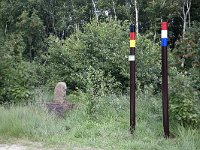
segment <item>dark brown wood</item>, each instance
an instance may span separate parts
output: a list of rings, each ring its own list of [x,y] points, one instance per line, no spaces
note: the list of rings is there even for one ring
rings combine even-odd
[[[130,64],[130,127],[131,135],[135,129],[135,123],[136,125],[135,116],[135,41],[136,39],[135,26],[136,25],[132,24],[130,26],[130,54],[129,58]]]
[[[134,129],[135,131],[135,123],[136,125],[135,120],[135,61],[130,61],[130,130],[132,134]],[[135,56],[135,48],[130,48],[130,56]]]
[[[169,120],[168,107],[169,103],[168,96],[168,76],[167,59],[167,46],[163,46],[162,49],[162,98],[163,114],[163,124],[164,134],[167,139],[169,136]]]

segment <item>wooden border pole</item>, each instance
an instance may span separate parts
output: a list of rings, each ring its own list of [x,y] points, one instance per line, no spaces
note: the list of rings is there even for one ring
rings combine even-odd
[[[168,77],[167,58],[167,54],[168,38],[168,23],[166,22],[162,22],[161,25],[161,38],[162,54],[162,97],[163,113],[163,124],[164,134],[167,139],[169,136],[169,120],[168,107],[169,103],[168,96]]]
[[[136,40],[135,25],[131,24],[130,27],[130,53],[129,57],[130,65],[130,127],[131,135],[135,129],[135,123],[136,125],[135,120],[135,50]]]

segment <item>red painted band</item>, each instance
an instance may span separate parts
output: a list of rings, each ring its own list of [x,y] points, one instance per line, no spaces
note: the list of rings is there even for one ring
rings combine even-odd
[[[161,29],[164,30],[168,30],[168,22],[162,22],[161,25]]]
[[[130,32],[130,40],[135,40],[136,38],[136,33],[134,32]]]

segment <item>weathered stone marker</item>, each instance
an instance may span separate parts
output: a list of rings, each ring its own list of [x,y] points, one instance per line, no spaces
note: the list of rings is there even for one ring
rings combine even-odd
[[[66,97],[66,93],[67,87],[65,82],[58,82],[54,90],[54,98],[53,102],[58,103],[64,103],[64,98]]]
[[[70,109],[74,107],[74,104],[72,104],[66,101],[65,100],[66,95],[67,87],[65,82],[58,82],[55,87],[54,92],[54,97],[53,102],[47,103],[46,104],[47,107],[49,112],[52,112],[61,117],[64,117],[65,112]]]

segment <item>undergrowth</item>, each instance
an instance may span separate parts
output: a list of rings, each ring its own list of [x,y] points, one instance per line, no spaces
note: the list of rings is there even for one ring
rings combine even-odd
[[[123,95],[119,96],[113,95],[97,96],[95,100],[99,103],[95,108],[95,113],[91,118],[91,114],[87,112],[88,108],[87,100],[88,96],[85,94],[80,92],[69,96],[68,99],[69,100],[76,104],[76,108],[67,112],[64,119],[56,117],[54,114],[49,114],[43,105],[39,104],[39,103],[26,106],[10,106],[8,107],[0,106],[0,137],[15,138],[19,138],[37,141],[41,141],[50,145],[63,145],[63,149],[72,149],[75,147],[81,147],[79,148],[90,147],[100,149],[106,149],[127,150],[131,149],[138,150],[144,149],[153,150],[157,149],[176,150],[196,150],[200,149],[200,133],[198,129],[191,129],[182,127],[174,123],[170,123],[170,129],[175,138],[164,139],[163,135],[162,122],[161,99],[159,95],[157,97],[148,92],[144,93],[138,90],[136,100],[136,129],[133,135],[129,133],[129,98]]]

